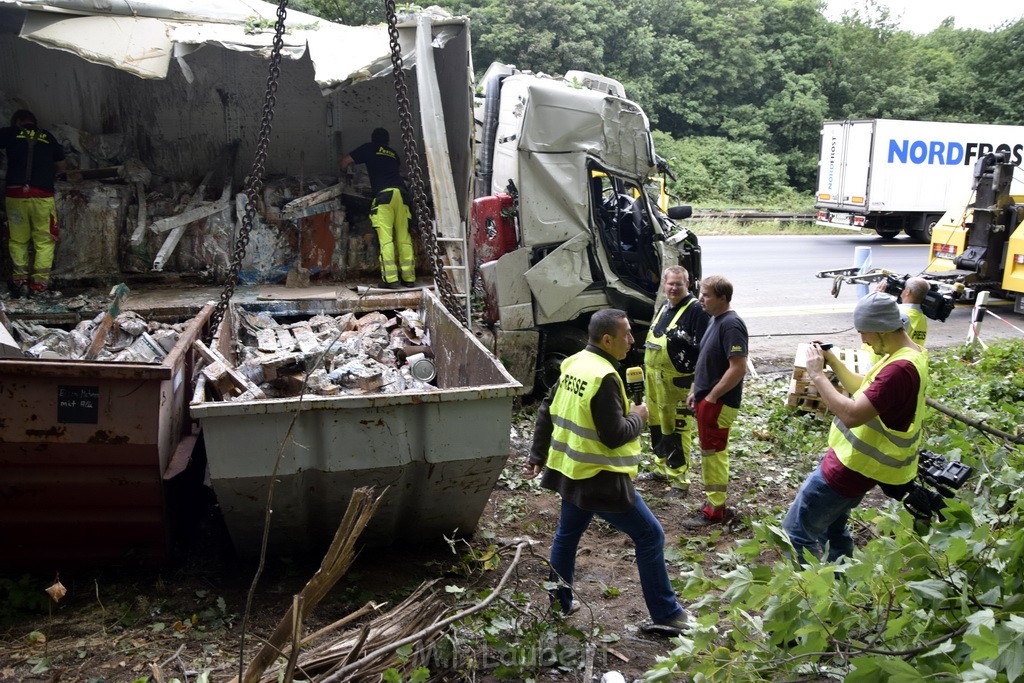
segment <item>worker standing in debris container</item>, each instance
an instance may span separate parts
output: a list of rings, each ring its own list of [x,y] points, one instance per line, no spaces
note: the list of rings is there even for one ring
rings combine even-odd
[[[633,486],[640,457],[639,437],[649,416],[646,404],[631,405],[618,370],[634,341],[626,313],[617,309],[604,309],[593,314],[588,327],[588,346],[562,362],[560,379],[539,408],[531,451],[523,472],[526,479],[532,479],[544,471],[540,486],[561,494],[561,512],[550,555],[551,580],[560,583],[551,593],[552,611],[570,615],[578,606],[571,598],[578,544],[595,514],[631,537],[634,543],[641,588],[652,620],[641,624],[641,631],[676,636],[687,623],[687,614],[677,602],[664,561],[664,530]]]
[[[700,287],[700,303],[712,319],[702,340],[692,388],[687,400],[691,409],[695,412],[701,451],[702,475],[707,502],[694,516],[684,521],[684,526],[695,528],[729,521],[735,513],[726,506],[729,472],[728,445],[731,427],[740,408],[748,351],[748,334],[744,321],[730,308],[733,289],[731,282],[721,275],[713,275],[702,279]]]
[[[689,291],[689,275],[684,267],[676,265],[667,267],[662,274],[662,285],[666,300],[656,316],[645,341],[645,393],[650,412],[649,422],[652,448],[656,460],[649,475],[670,482],[667,498],[686,496],[689,485],[689,460],[695,426],[693,414],[687,406],[687,396],[692,385],[700,341],[707,327],[710,317]]]
[[[370,213],[370,220],[377,234],[379,243],[381,275],[381,286],[390,289],[398,289],[401,283],[407,287],[415,286],[415,256],[409,229],[411,213],[407,204],[408,189],[400,173],[400,160],[396,151],[389,147],[389,132],[383,128],[375,128],[371,135],[371,141],[358,147],[340,161],[341,172],[346,172],[354,163],[365,164],[370,180],[373,197]]]
[[[829,562],[852,555],[853,543],[847,525],[848,514],[877,483],[889,496],[930,511],[928,500],[915,504],[922,491],[915,484],[927,385],[929,380],[927,354],[907,335],[895,298],[883,293],[873,292],[859,300],[854,312],[854,325],[861,337],[883,360],[872,367],[865,376],[856,375],[830,350],[824,352],[816,342],[807,351],[806,367],[808,375],[834,417],[828,440],[829,448],[819,465],[803,483],[782,523],[802,563],[805,550],[817,557],[826,549]],[[829,365],[852,397],[842,395],[823,372],[825,363]]]
[[[27,110],[18,110],[12,116],[9,127],[0,128],[0,148],[7,153],[7,168],[5,202],[10,235],[9,249],[13,264],[12,281],[14,297],[24,297],[45,292],[48,288],[55,248],[59,233],[54,197],[56,173],[67,170],[63,147],[49,131],[39,128],[34,114]],[[34,259],[30,258],[29,242],[34,247]]]

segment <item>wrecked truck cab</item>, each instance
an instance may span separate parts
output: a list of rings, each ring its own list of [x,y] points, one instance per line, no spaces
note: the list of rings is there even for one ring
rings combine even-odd
[[[560,79],[524,72],[502,65],[492,65],[483,79],[483,99],[478,105],[479,137],[476,199],[472,212],[474,263],[485,294],[484,321],[494,328],[495,351],[517,379],[531,388],[539,370],[544,385],[563,358],[583,347],[590,314],[605,307],[625,309],[639,338],[652,321],[663,268],[677,264],[687,267],[694,282],[700,278],[700,252],[695,235],[678,225],[648,194],[649,181],[657,176],[663,163],[655,153],[648,120],[640,106],[624,97],[621,84],[600,76],[575,71]]]

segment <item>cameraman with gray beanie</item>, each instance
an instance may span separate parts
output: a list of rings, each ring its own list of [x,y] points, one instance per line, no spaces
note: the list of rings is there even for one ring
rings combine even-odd
[[[834,417],[828,440],[829,448],[819,465],[805,480],[782,523],[796,551],[798,561],[804,562],[804,550],[819,558],[826,549],[828,561],[835,561],[841,556],[852,556],[853,544],[847,525],[849,513],[877,483],[892,497],[903,498],[912,487],[918,469],[918,457],[928,380],[927,354],[907,335],[895,297],[874,291],[859,301],[854,312],[854,325],[863,340],[880,358],[864,376],[854,374],[831,350],[823,351],[816,342],[808,350],[806,367],[809,377]],[[843,396],[824,373],[825,364],[829,365],[851,397]]]

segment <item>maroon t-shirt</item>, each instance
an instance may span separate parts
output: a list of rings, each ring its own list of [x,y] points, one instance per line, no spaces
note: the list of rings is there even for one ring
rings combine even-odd
[[[917,369],[911,361],[899,360],[891,363],[882,369],[864,393],[878,413],[881,420],[890,430],[905,431],[913,422],[920,379]],[[829,448],[821,464],[822,475],[830,487],[841,495],[852,498],[861,497],[878,482],[844,466],[833,450]]]

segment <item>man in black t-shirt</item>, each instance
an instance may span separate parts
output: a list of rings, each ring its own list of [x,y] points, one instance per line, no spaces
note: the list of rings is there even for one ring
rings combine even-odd
[[[34,114],[27,110],[19,110],[12,115],[10,127],[0,128],[0,150],[5,150],[7,155],[7,169],[5,202],[10,234],[9,248],[13,264],[13,292],[16,298],[44,292],[48,289],[55,247],[59,234],[54,196],[56,174],[67,170],[63,148],[50,131],[39,128]],[[34,250],[34,260],[30,260],[29,246],[31,240]]]
[[[378,237],[380,250],[381,286],[391,289],[399,288],[399,276],[404,286],[415,287],[415,257],[409,229],[411,213],[404,197],[409,193],[400,172],[400,160],[396,151],[389,147],[389,132],[383,128],[376,128],[371,135],[371,141],[357,148],[343,158],[339,165],[344,173],[355,163],[366,164],[374,199],[371,206],[370,219]]]
[[[699,302],[712,319],[702,339],[692,388],[688,398],[688,405],[695,412],[702,459],[702,473],[707,502],[694,518],[683,522],[689,528],[730,521],[734,513],[725,506],[729,475],[728,444],[730,429],[740,405],[748,351],[748,335],[744,321],[730,308],[733,291],[732,284],[723,276],[713,275],[701,280]]]

